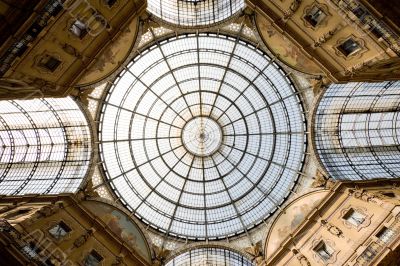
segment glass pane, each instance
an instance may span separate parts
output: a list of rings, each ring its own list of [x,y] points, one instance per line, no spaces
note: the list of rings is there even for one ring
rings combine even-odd
[[[164,232],[193,239],[209,239],[222,238],[243,232],[261,222],[274,212],[288,195],[295,184],[302,166],[305,148],[305,127],[302,107],[292,82],[278,66],[268,56],[249,44],[222,35],[200,34],[172,38],[141,53],[114,82],[102,106],[100,129],[101,154],[108,179],[118,195],[132,212],[143,221]]]

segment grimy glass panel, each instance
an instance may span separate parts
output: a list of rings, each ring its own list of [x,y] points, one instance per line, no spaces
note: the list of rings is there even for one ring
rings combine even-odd
[[[333,178],[341,180],[365,180],[379,178],[400,178],[400,82],[395,82],[334,84],[330,86],[322,97],[315,116],[315,146],[319,156],[327,171]]]
[[[252,266],[254,265],[250,260],[235,252],[229,250],[217,248],[200,248],[192,250],[179,255],[166,263],[166,266],[207,266],[211,265],[216,266],[227,266],[225,265],[234,266]]]
[[[38,194],[54,194],[66,192],[76,192],[88,170],[91,156],[91,135],[86,118],[75,101],[71,98],[60,98],[54,99],[43,99],[6,101],[0,101],[0,194],[12,195],[33,193]]]
[[[184,26],[202,26],[214,24],[225,20],[234,15],[244,8],[244,0],[161,0],[148,0],[147,10],[151,13],[165,21],[174,24]]]
[[[211,34],[192,34],[168,39],[140,53],[117,77],[110,88],[103,104],[99,128],[101,157],[108,182],[124,205],[143,221],[161,232],[180,237],[200,240],[222,238],[242,233],[267,219],[288,196],[295,184],[302,168],[306,145],[304,116],[301,103],[293,84],[284,71],[265,54],[253,46],[235,38]]]

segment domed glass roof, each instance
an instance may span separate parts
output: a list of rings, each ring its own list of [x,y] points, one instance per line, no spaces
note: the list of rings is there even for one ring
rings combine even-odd
[[[237,38],[211,34],[193,34],[175,37],[161,42],[142,52],[120,73],[109,90],[102,108],[99,130],[100,134],[100,151],[105,172],[110,185],[123,204],[144,222],[164,233],[190,239],[210,239],[223,238],[238,234],[253,227],[271,215],[288,195],[295,184],[302,167],[305,149],[305,125],[302,107],[293,84],[282,69],[260,50]]]
[[[248,259],[237,253],[230,250],[219,248],[213,248],[200,248],[194,249],[179,255],[167,263],[166,262],[166,266],[185,266],[189,265],[194,266],[229,265],[230,266],[253,266],[254,264]]]
[[[244,0],[161,0],[148,0],[147,10],[164,21],[170,23],[181,26],[203,26],[215,24],[230,18],[244,8],[245,5]]]

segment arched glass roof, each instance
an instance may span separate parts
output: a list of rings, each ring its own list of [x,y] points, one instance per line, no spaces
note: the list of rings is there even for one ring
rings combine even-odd
[[[286,198],[295,184],[302,167],[305,149],[305,125],[302,108],[294,86],[283,70],[264,53],[239,39],[213,34],[194,34],[175,37],[161,42],[142,52],[119,75],[110,89],[103,105],[99,128],[101,157],[108,181],[122,203],[144,222],[164,233],[190,239],[208,239],[223,238],[244,232],[269,217]]]
[[[59,98],[55,99],[45,98],[43,99],[4,101],[0,101],[0,194],[12,195],[31,194],[51,194],[75,192],[81,184],[89,168],[91,156],[91,133],[86,118],[75,101],[70,98]]]
[[[214,24],[225,20],[237,13],[244,8],[244,0],[148,0],[148,5],[147,10],[156,16],[169,23],[182,26],[202,26]]]
[[[166,262],[166,266],[214,266],[252,266],[254,265],[251,261],[239,254],[235,252],[229,250],[217,248],[199,248],[197,249],[191,250],[180,255],[179,255],[167,263]]]
[[[315,115],[315,126],[314,130],[315,142],[315,148],[321,161],[330,175],[335,179],[346,180],[364,180],[380,178],[400,178],[400,172],[400,81],[394,82],[333,84],[328,88],[321,99]]]

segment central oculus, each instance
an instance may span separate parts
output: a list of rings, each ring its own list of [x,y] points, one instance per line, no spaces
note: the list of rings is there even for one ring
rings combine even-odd
[[[210,118],[206,117],[196,117],[187,122],[182,131],[182,142],[185,148],[191,153],[196,156],[204,157],[209,156],[213,154],[220,148],[222,141],[222,131],[220,126],[217,122]]]

